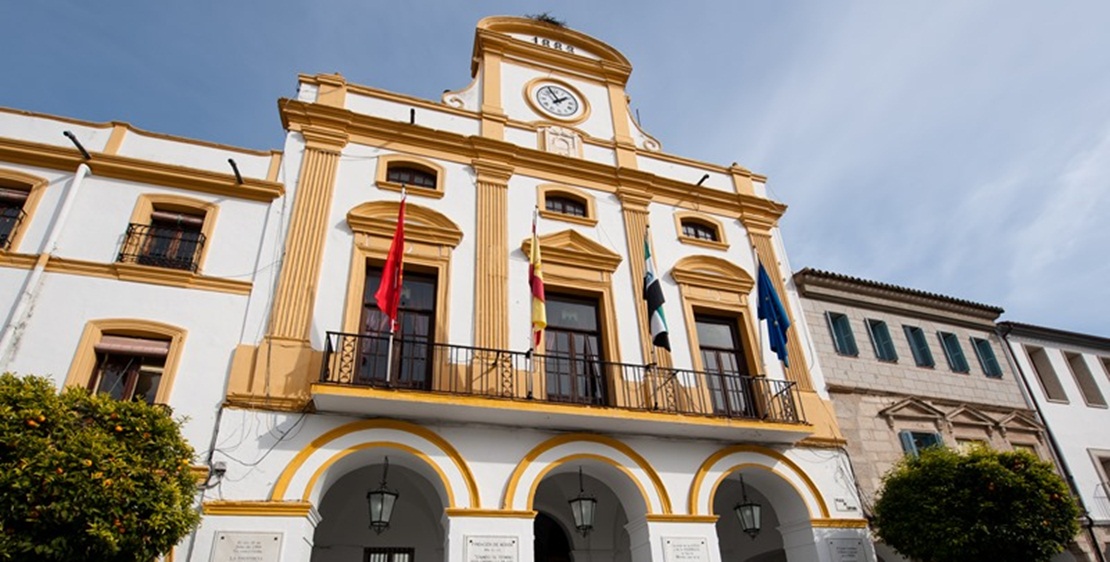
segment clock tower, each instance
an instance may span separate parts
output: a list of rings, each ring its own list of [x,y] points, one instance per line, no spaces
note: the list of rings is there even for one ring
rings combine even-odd
[[[561,26],[531,19],[508,17],[488,17],[479,22],[475,39],[471,69],[473,80],[464,90],[445,92],[443,100],[447,105],[481,114],[481,136],[573,157],[587,157],[585,145],[606,146],[606,163],[632,168],[636,167],[635,150],[658,151],[660,144],[641,130],[630,116],[626,85],[632,69],[628,60],[614,48],[589,36]]]

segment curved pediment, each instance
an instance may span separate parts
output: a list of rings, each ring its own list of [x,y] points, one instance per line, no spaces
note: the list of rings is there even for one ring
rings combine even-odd
[[[543,262],[596,270],[612,273],[619,265],[622,260],[621,256],[597,242],[573,230],[564,230],[539,237],[541,256]],[[521,249],[525,255],[530,255],[532,241],[530,237],[521,242]]]
[[[713,256],[699,255],[683,257],[673,267],[670,271],[671,276],[679,283],[711,289],[720,290],[726,290],[743,294],[750,293],[755,284],[750,274],[742,268],[727,260]]]
[[[405,221],[405,239],[439,245],[458,246],[463,236],[461,229],[450,219],[437,211],[409,202],[406,206]],[[391,201],[374,201],[361,204],[351,209],[347,215],[347,221],[352,230],[378,236],[392,237],[396,229],[399,202]]]

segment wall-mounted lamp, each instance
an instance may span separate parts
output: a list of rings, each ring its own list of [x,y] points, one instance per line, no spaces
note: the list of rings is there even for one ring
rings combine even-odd
[[[704,174],[699,180],[696,185],[700,186],[711,176],[708,174]]]
[[[232,158],[228,158],[228,162],[233,170],[237,183],[241,185],[244,183],[243,179],[236,163]]]
[[[746,494],[746,488],[742,476],[738,474],[742,490],[742,501],[734,506],[734,511],[739,521],[743,531],[747,534],[754,540],[761,530],[761,504],[749,500]]]
[[[81,153],[86,160],[91,160],[91,155],[83,146],[72,132],[67,130],[63,132],[63,135],[67,137],[76,147]]]
[[[569,501],[570,506],[573,516],[576,529],[581,533],[583,537],[588,536],[594,525],[597,500],[593,497],[588,495],[584,492],[582,470],[579,466],[579,480],[580,490],[578,496]]]
[[[389,528],[393,509],[399,494],[387,488],[387,479],[389,464],[386,456],[385,463],[381,480],[378,489],[368,492],[367,499],[369,505],[370,527],[379,535]]]

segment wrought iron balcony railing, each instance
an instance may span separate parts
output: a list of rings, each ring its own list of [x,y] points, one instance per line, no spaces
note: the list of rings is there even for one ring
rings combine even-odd
[[[117,261],[175,269],[187,270],[196,273],[199,265],[199,257],[206,241],[203,233],[185,228],[171,228],[132,223],[128,227]]]
[[[5,204],[0,201],[0,250],[6,251],[10,249],[11,243],[13,236],[26,216],[25,211],[20,207]]]
[[[794,382],[726,373],[711,373],[605,361],[595,356],[559,356],[435,343],[426,340],[394,339],[392,359],[388,352],[388,336],[328,332],[320,381],[327,384],[412,390],[424,392],[617,408],[622,409],[789,423],[804,423],[798,390]]]

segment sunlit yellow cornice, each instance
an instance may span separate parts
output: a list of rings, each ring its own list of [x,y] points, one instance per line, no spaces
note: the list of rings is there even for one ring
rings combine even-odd
[[[239,185],[232,173],[221,173],[117,155],[91,151],[92,158],[86,161],[74,148],[4,138],[0,138],[0,161],[60,170],[73,171],[82,162],[88,164],[93,175],[220,195],[231,198],[261,201],[270,201],[284,194],[283,183],[243,177],[244,183]]]
[[[649,172],[587,160],[571,158],[494,139],[465,135],[357,113],[340,108],[287,99],[279,101],[283,124],[292,130],[302,130],[308,123],[328,130],[346,126],[346,135],[353,142],[363,142],[378,146],[389,146],[397,150],[414,149],[460,163],[471,164],[476,160],[499,163],[513,168],[517,174],[526,174],[550,181],[565,182],[570,180],[579,185],[616,193],[618,186],[651,194],[654,201],[685,208],[738,217],[747,225],[760,229],[773,227],[786,209],[786,205],[755,195],[718,190],[653,174]]]

